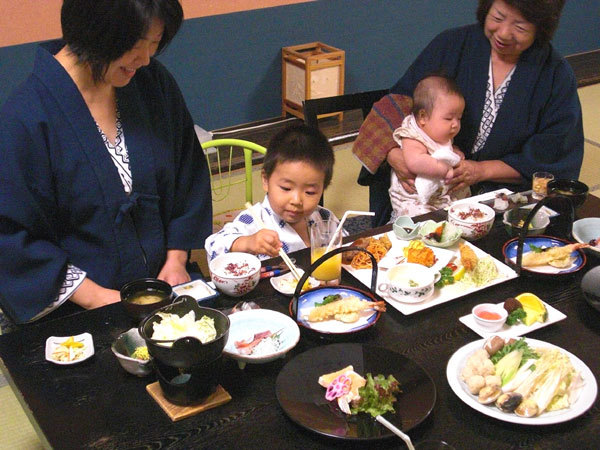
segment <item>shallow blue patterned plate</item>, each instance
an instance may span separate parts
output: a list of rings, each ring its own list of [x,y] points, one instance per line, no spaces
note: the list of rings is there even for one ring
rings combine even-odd
[[[299,325],[311,330],[321,333],[328,334],[344,334],[357,332],[368,328],[376,323],[382,313],[373,309],[368,309],[360,313],[359,318],[356,322],[346,323],[336,320],[328,320],[316,322],[309,322],[307,319],[309,312],[315,307],[315,303],[322,302],[324,298],[330,295],[340,294],[342,297],[355,296],[364,301],[372,302],[373,298],[363,291],[353,288],[339,286],[341,287],[320,287],[302,293],[298,301],[299,314],[296,320]],[[290,304],[290,313],[293,318],[292,308],[294,300]]]
[[[577,250],[572,253],[573,260],[571,265],[566,268],[558,268],[548,265],[532,267],[522,268],[523,271],[545,275],[560,275],[573,273],[581,269],[586,264],[586,257],[582,250]],[[529,236],[524,239],[523,255],[531,250],[530,244],[542,248],[556,247],[571,244],[571,242],[554,237],[546,236]],[[513,238],[505,243],[502,250],[504,256],[507,263],[514,266],[516,261],[518,242],[518,238]]]

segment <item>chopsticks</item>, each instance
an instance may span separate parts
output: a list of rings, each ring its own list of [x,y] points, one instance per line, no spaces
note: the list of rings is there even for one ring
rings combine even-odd
[[[289,257],[281,247],[279,250],[279,254],[282,259],[289,268],[292,274],[298,282],[302,276],[298,270],[298,269],[294,264]],[[248,211],[261,227],[267,228],[261,218],[255,214],[252,208],[252,204],[250,202],[246,202],[245,206]]]

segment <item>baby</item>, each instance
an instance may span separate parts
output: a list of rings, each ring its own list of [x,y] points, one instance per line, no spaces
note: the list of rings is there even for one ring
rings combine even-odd
[[[453,178],[453,168],[465,157],[460,151],[453,148],[452,141],[460,130],[465,101],[454,81],[445,76],[427,76],[419,82],[414,90],[412,113],[405,118],[401,126],[394,131],[393,137],[402,149],[408,170],[416,174],[415,184],[416,194],[407,193],[393,171],[389,193],[393,209],[392,221],[402,215],[414,216],[446,207],[457,199],[466,197],[470,195],[468,188],[456,193],[448,194],[449,186],[445,184]]]
[[[223,229],[206,239],[205,246],[209,261],[223,253],[233,251],[252,253],[263,259],[277,256],[281,247],[287,253],[311,246],[309,228],[315,222],[336,218],[330,211],[318,205],[324,190],[329,184],[333,175],[334,156],[333,151],[327,139],[319,130],[311,128],[303,124],[297,124],[286,128],[275,135],[269,145],[264,159],[262,173],[262,184],[266,194],[262,203],[254,204],[251,215],[249,211],[242,211],[232,222],[225,225]],[[260,217],[267,228],[263,228],[253,217]]]

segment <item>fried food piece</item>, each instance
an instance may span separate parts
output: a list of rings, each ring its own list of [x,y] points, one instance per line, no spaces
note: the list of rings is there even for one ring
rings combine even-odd
[[[523,254],[522,263],[523,266],[539,266],[548,264],[552,265],[553,262],[558,262],[560,268],[565,266],[560,266],[560,264],[564,264],[564,260],[569,258],[572,252],[581,248],[589,247],[589,244],[576,243],[558,247],[553,247],[546,249],[541,252],[535,252],[531,251]]]
[[[470,246],[461,242],[459,243],[459,247],[461,263],[467,271],[472,271],[476,267],[478,260],[477,256]]]
[[[390,239],[385,235],[380,238],[369,238],[366,250],[373,254],[378,263],[388,252],[392,245]],[[353,268],[357,269],[372,268],[371,260],[368,254],[364,252],[357,252],[351,262]]]
[[[409,248],[407,252],[407,262],[420,264],[429,267],[433,266],[435,262],[435,255],[433,251],[428,247],[424,247],[422,248]]]
[[[313,308],[308,315],[308,322],[315,322],[333,319],[351,323],[357,321],[359,317],[359,313],[368,309],[374,309],[378,311],[385,311],[385,301],[374,302],[366,301],[354,296],[350,296],[327,304]]]
[[[384,234],[379,240],[387,250],[391,249],[392,245],[392,243],[387,234]]]
[[[358,251],[346,251],[342,253],[342,263],[347,265],[351,263],[354,257],[358,254],[363,253]],[[369,243],[370,238],[359,238],[350,245],[353,247],[360,247],[366,249]]]

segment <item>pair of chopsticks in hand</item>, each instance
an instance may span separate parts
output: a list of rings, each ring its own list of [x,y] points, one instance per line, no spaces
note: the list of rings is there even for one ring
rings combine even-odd
[[[279,249],[279,254],[282,259],[289,268],[292,274],[298,282],[302,276],[302,274],[282,248]],[[245,206],[248,211],[261,227],[267,228],[261,218],[255,214],[252,208],[252,204],[250,202],[246,202]]]

